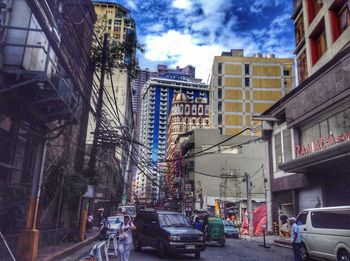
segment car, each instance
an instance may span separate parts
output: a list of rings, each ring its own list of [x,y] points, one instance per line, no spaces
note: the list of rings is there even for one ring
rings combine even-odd
[[[133,233],[133,242],[135,251],[140,251],[142,247],[149,246],[157,249],[160,258],[164,258],[167,253],[194,253],[196,258],[200,259],[200,253],[206,249],[205,239],[203,233],[197,230],[193,229],[187,217],[181,213],[168,211],[150,210],[143,210],[138,212],[134,222],[136,229]]]
[[[224,232],[226,237],[230,237],[237,238],[239,237],[239,231],[238,227],[234,222],[225,220],[223,221],[224,227]]]
[[[350,261],[350,206],[340,206],[338,207],[331,207],[307,209],[300,212],[296,221],[300,228],[302,241],[301,252],[302,260],[307,260],[311,258],[323,259],[341,261]]]
[[[108,226],[107,230],[103,236],[102,229],[101,232],[100,238],[105,239],[106,239],[112,234],[117,234],[117,232],[120,226],[124,221],[124,215],[119,215],[115,216],[111,216],[107,218],[107,222]]]

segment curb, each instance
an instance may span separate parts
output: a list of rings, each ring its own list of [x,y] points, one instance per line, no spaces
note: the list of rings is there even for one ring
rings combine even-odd
[[[85,246],[94,241],[98,238],[98,235],[96,235],[90,238],[73,245],[52,255],[41,260],[44,261],[54,261],[64,257],[70,254],[80,248]]]
[[[292,247],[288,245],[284,244],[276,243],[271,243],[274,245],[281,247],[292,249]]]

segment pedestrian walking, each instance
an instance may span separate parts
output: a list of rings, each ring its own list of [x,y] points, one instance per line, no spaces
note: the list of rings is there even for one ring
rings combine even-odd
[[[132,240],[132,230],[136,230],[136,228],[130,219],[129,215],[125,215],[124,218],[124,222],[120,225],[119,234],[119,243],[120,260],[123,261],[128,261],[133,241]]]
[[[94,219],[91,213],[90,212],[87,218],[87,232],[88,232],[90,233],[93,227],[93,221]]]
[[[294,260],[297,261],[301,261],[301,236],[300,227],[297,225],[295,216],[288,219],[290,223],[291,227],[291,240],[293,248],[294,256]]]

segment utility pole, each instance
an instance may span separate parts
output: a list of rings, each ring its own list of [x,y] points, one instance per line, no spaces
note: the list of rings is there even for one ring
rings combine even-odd
[[[127,195],[128,191],[127,191],[129,186],[128,179],[129,179],[130,163],[131,156],[133,148],[133,143],[134,142],[130,141],[128,152],[129,152],[128,155],[126,167],[124,175],[123,193],[122,198],[122,203],[123,205],[126,203],[127,199]],[[134,127],[132,130],[132,141],[134,138]]]
[[[251,185],[250,176],[249,174],[245,172],[245,178],[247,194],[247,203],[248,213],[249,231],[249,236],[251,237],[255,236],[253,234],[253,215],[252,202],[251,189]]]
[[[102,109],[103,101],[104,83],[106,64],[106,56],[108,45],[108,35],[106,32],[104,35],[102,54],[101,66],[100,81],[98,96],[98,98],[96,108],[96,124],[94,134],[93,142],[90,153],[90,157],[88,165],[89,174],[92,175],[94,174],[96,166],[97,145],[98,143],[98,135],[99,135],[102,123]],[[91,184],[91,179],[90,182]]]
[[[103,101],[104,83],[106,64],[106,56],[108,45],[108,34],[105,32],[104,36],[102,52],[101,67],[100,82],[96,107],[96,126],[95,126],[93,142],[90,152],[90,156],[89,160],[88,165],[89,185],[93,185],[94,181],[96,166],[97,148],[102,122],[102,109]],[[80,240],[84,240],[85,236],[85,232],[87,213],[88,209],[91,209],[94,202],[95,194],[94,190],[92,201],[89,202],[88,206],[85,205],[84,199],[82,199],[82,210],[80,214],[80,227],[79,236]]]

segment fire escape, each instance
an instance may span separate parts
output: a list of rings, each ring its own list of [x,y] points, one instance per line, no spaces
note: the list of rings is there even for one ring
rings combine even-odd
[[[1,41],[0,58],[0,70],[2,79],[0,79],[0,110],[5,112],[8,116],[16,116],[28,122],[41,125],[60,120],[75,122],[76,120],[75,112],[79,101],[79,97],[70,78],[66,74],[48,40],[34,15],[26,4],[24,0],[14,1],[12,6],[8,8],[5,17],[1,22],[0,36]],[[60,43],[60,37],[52,15],[50,18],[50,12],[46,12],[51,31],[55,33],[57,42]]]

